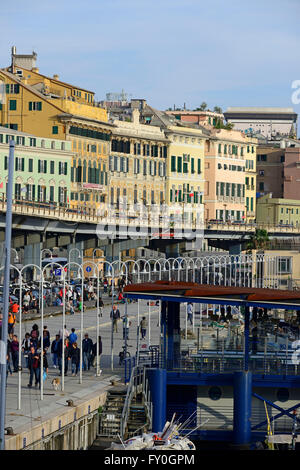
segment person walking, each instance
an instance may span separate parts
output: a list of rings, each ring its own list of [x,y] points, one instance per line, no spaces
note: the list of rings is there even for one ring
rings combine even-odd
[[[16,317],[15,312],[12,311],[12,309],[15,304],[12,304],[11,309],[8,314],[8,334],[13,334],[14,332],[14,328],[16,321]]]
[[[34,346],[31,346],[29,355],[28,356],[28,367],[30,374],[28,387],[32,387],[33,381],[33,376],[35,379],[35,386],[37,386],[39,382],[39,357],[37,352],[36,351]]]
[[[53,367],[55,368],[59,365],[58,362],[58,351],[60,336],[58,333],[53,341],[52,340],[51,347],[51,351],[53,363]]]
[[[39,335],[38,325],[36,324],[35,323],[32,327],[31,333],[30,334],[31,340],[35,348],[37,348]]]
[[[71,334],[69,336],[69,341],[71,345],[77,341],[77,336],[75,332],[75,328],[72,328],[71,330]]]
[[[77,376],[78,370],[79,370],[80,360],[80,350],[77,345],[77,342],[73,342],[70,349],[71,366],[72,370],[72,376]]]
[[[129,340],[129,327],[131,326],[131,322],[126,314],[122,317],[123,323],[123,340]]]
[[[140,326],[141,338],[144,339],[146,335],[147,321],[145,316],[143,316],[141,321],[140,322]]]
[[[11,353],[13,365],[13,372],[18,372],[19,362],[19,343],[17,335],[13,335],[13,338],[10,344],[11,348]]]
[[[28,353],[29,355],[31,345],[30,334],[27,332],[22,342],[21,349],[23,353],[25,360],[25,365],[27,369],[28,367]]]
[[[113,331],[117,333],[118,332],[117,325],[118,321],[120,318],[120,313],[119,309],[117,309],[116,305],[114,305],[110,315],[110,319],[111,317],[113,321]]]
[[[100,295],[99,300],[99,316],[101,317],[103,316],[103,312],[104,304],[102,299]],[[96,300],[95,307],[97,307],[97,302]]]
[[[87,333],[86,333],[84,338],[82,342],[83,362],[83,365],[85,372],[87,369],[90,370],[90,366],[91,356],[93,345],[91,338],[90,339]]]
[[[190,321],[191,326],[193,323],[193,307],[192,303],[189,302],[187,306],[187,313],[188,321]]]

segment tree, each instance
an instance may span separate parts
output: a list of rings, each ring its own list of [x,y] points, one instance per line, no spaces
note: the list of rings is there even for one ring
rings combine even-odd
[[[265,250],[269,245],[270,240],[268,234],[267,230],[263,229],[256,229],[254,234],[250,236],[250,240],[247,245],[247,249],[250,251],[251,250]]]
[[[218,106],[215,106],[214,108],[214,112],[221,114],[222,114],[222,108]]]

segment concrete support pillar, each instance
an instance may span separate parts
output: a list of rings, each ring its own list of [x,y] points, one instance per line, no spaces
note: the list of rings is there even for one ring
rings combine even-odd
[[[242,250],[242,245],[241,243],[237,243],[235,244],[230,244],[229,247],[229,254],[232,255],[240,255]]]
[[[151,394],[151,398],[153,406],[152,432],[160,432],[162,431],[166,421],[166,405],[167,383],[167,374],[165,369],[146,369],[147,377],[149,382],[149,386]]]
[[[42,247],[42,243],[36,243],[32,244],[29,244],[24,247],[24,265],[33,264],[39,266],[40,266],[40,256]],[[34,268],[32,270],[32,280],[39,280],[40,278],[40,274],[38,269]],[[25,275],[29,276],[29,270],[26,270],[26,274]]]
[[[233,380],[234,390],[234,415],[233,440],[235,445],[250,445],[251,441],[251,408],[252,386],[252,373],[248,371],[243,371],[241,372],[234,372]]]

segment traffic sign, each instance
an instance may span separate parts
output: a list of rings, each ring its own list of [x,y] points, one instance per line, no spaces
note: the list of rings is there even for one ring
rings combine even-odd
[[[92,268],[89,266],[87,266],[86,269],[87,272],[91,272]]]
[[[60,276],[61,274],[61,269],[55,269],[55,274],[56,276]]]

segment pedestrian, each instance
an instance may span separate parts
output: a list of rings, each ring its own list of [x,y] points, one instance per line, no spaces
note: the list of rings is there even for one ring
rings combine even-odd
[[[82,342],[83,362],[83,366],[85,371],[90,369],[91,353],[92,353],[93,343],[91,339],[89,338],[87,332]]]
[[[53,367],[56,368],[58,365],[58,344],[60,339],[60,335],[58,333],[55,338],[52,342],[51,346],[51,350],[53,363]]]
[[[92,359],[91,364],[92,362],[93,367],[96,367],[97,359],[97,343],[96,341],[93,345],[92,354]],[[99,364],[99,368],[100,366],[100,362],[102,351],[102,343],[101,336],[98,336],[98,348]],[[102,372],[100,369],[100,373]]]
[[[42,380],[45,381],[47,377],[48,373],[48,362],[46,350],[44,348],[43,353],[43,369]],[[41,352],[39,355],[39,368],[41,368]],[[41,376],[40,378],[40,383],[41,381]]]
[[[102,299],[100,295],[99,300],[99,316],[101,317],[103,316],[103,312],[104,304]],[[97,307],[97,302],[96,300],[95,307]]]
[[[73,342],[71,347],[70,350],[71,364],[72,372],[72,376],[77,376],[78,371],[80,363],[80,350],[78,347],[77,342]]]
[[[77,341],[77,335],[75,333],[75,328],[72,328],[71,330],[71,334],[69,336],[69,341],[71,345]]]
[[[14,332],[14,328],[16,321],[16,316],[14,312],[12,310],[14,303],[11,307],[11,311],[9,311],[8,316],[8,334],[13,334]]]
[[[68,368],[68,364],[70,360],[70,344],[68,338],[65,338],[64,343],[64,375],[67,376]],[[62,339],[61,337],[58,343],[58,361],[60,373],[61,376],[62,374]]]
[[[127,315],[125,315],[122,317],[123,323],[123,340],[127,339],[128,341],[129,339],[129,328],[131,325],[131,321],[129,320]]]
[[[28,367],[28,353],[29,355],[31,345],[30,334],[27,332],[22,342],[21,348],[25,359],[25,365],[27,369]]]
[[[114,305],[110,315],[110,319],[111,317],[113,321],[113,331],[117,333],[118,332],[117,325],[118,321],[120,318],[120,312],[118,308]]]
[[[140,322],[140,328],[141,334],[141,338],[144,339],[146,335],[147,321],[145,316],[143,316],[141,321]]]
[[[107,292],[108,285],[108,281],[107,278],[104,278],[103,284],[104,290],[105,295]]]
[[[24,295],[22,303],[24,308],[24,311],[27,312],[28,312],[29,308],[29,306],[31,298],[29,292],[30,291],[26,291],[25,295]]]
[[[38,343],[39,335],[38,325],[36,324],[35,323],[32,327],[31,333],[30,334],[31,340],[34,346],[37,348]]]
[[[187,305],[187,313],[188,321],[189,319],[191,326],[193,323],[193,305],[190,301]]]
[[[60,329],[59,332],[59,334],[61,338],[63,337],[65,339],[69,337],[69,333],[66,327],[66,325],[64,325],[64,330]]]
[[[14,372],[18,372],[19,362],[19,343],[17,335],[13,335],[13,338],[10,344],[11,348],[11,353],[13,365],[13,370]]]
[[[50,338],[48,334],[47,330],[43,330],[43,349],[47,352],[50,346]],[[41,347],[41,338],[40,338],[38,343],[38,347]]]
[[[35,386],[37,386],[40,380],[39,375],[40,371],[39,366],[39,356],[34,346],[31,346],[30,352],[28,356],[28,366],[30,373],[29,384],[26,386],[31,387],[32,387],[33,382],[33,378],[35,378]]]

